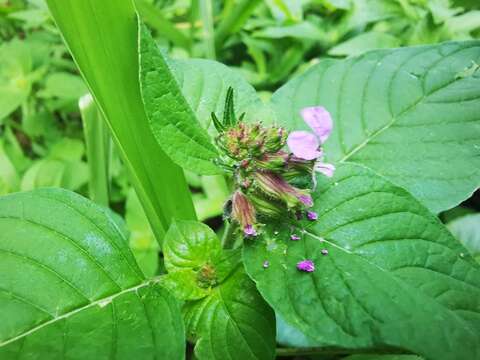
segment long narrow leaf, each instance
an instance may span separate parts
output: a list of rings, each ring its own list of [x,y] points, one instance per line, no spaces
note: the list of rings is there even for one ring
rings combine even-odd
[[[192,202],[182,170],[170,160],[157,143],[150,129],[141,98],[138,73],[137,18],[133,3],[129,0],[85,0],[81,1],[69,0],[47,0],[48,5],[59,28],[92,94],[110,127],[113,137],[130,172],[133,183],[156,235],[157,241],[161,239],[172,217],[187,219],[195,217]]]
[[[90,94],[88,94],[79,99],[79,107],[82,119],[89,169],[89,196],[92,201],[104,206],[108,206],[109,202],[109,168],[111,145],[110,137],[108,131],[107,125],[101,116]]]

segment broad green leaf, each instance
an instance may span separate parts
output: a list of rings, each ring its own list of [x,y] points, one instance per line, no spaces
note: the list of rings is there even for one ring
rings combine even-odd
[[[335,46],[329,50],[328,54],[334,56],[352,56],[359,55],[367,51],[377,49],[399,47],[400,45],[400,39],[392,35],[385,33],[372,31],[370,32],[363,33],[352,38]]]
[[[480,183],[480,127],[477,115],[480,110],[480,73],[473,65],[480,62],[480,42],[466,42],[369,52],[362,56],[341,61],[324,60],[302,75],[288,83],[274,94],[272,100],[278,121],[290,129],[306,128],[298,113],[305,106],[322,105],[331,112],[334,122],[333,134],[324,146],[329,161],[340,163],[347,161],[363,164],[408,190],[433,211],[438,212],[452,207],[470,196]]]
[[[259,294],[254,284],[245,273],[242,267],[239,267],[224,283],[213,289],[210,295],[201,300],[187,303],[184,307],[184,315],[188,338],[197,340],[195,354],[199,360],[221,360],[225,359],[240,360],[275,359],[275,321],[272,311]]]
[[[246,274],[241,263],[241,252],[237,250],[222,250],[219,240],[214,232],[204,224],[191,221],[180,221],[172,224],[165,237],[164,248],[165,265],[169,274],[162,278],[162,284],[169,289],[181,300],[187,300],[184,306],[184,315],[188,337],[193,341],[196,341],[195,354],[199,360],[230,359],[234,360],[255,359],[273,359],[275,352],[275,321],[273,313],[257,291],[254,284]]]
[[[270,122],[273,116],[270,109],[265,106],[258,96],[255,90],[244,78],[240,73],[218,62],[200,59],[191,59],[189,60],[171,60],[170,65],[175,73],[176,78],[184,95],[191,107],[195,112],[198,120],[205,129],[214,137],[217,133],[211,119],[211,112],[215,112],[218,115],[222,116],[223,114],[227,89],[231,86],[234,90],[234,103],[236,115],[240,115],[245,112],[245,119],[248,120]]]
[[[152,281],[146,280],[137,265],[124,237],[108,211],[73,193],[57,189],[49,189],[11,195],[0,198],[0,313],[0,359],[32,358],[57,360],[67,357],[75,359],[132,359],[137,358],[184,359],[184,332],[178,305],[168,293]]]
[[[198,270],[207,263],[214,264],[222,257],[222,250],[220,242],[215,233],[208,226],[198,222],[192,221],[177,221],[172,223],[170,228],[166,235],[163,251],[164,251],[165,263],[166,269],[170,272],[180,269],[189,269]]]
[[[47,0],[50,10],[78,66],[87,85],[111,131],[114,140],[131,177],[132,182],[138,194],[158,242],[162,240],[164,233],[173,217],[178,218],[191,219],[195,218],[193,206],[186,182],[182,170],[170,160],[161,149],[153,135],[147,119],[141,97],[138,73],[138,30],[135,9],[131,0],[107,0],[99,2],[92,0],[79,1],[69,0]]]
[[[433,360],[474,359],[480,356],[480,267],[462,246],[451,235],[438,219],[408,193],[367,169],[356,165],[344,164],[339,166],[334,177],[329,180],[321,179],[314,197],[319,221],[304,224],[304,229],[278,225],[279,235],[267,231],[264,236],[253,241],[244,249],[244,259],[248,272],[257,283],[257,287],[266,300],[283,319],[314,341],[315,346],[345,349],[367,349],[376,350],[403,349]],[[315,271],[311,273],[301,272],[296,269],[296,263],[309,258],[315,263]],[[291,231],[302,234],[300,241],[290,241]],[[263,261],[269,261],[271,267],[264,269]],[[322,250],[328,250],[328,255],[322,254]]]
[[[461,217],[450,222],[447,225],[448,228],[452,233],[470,252],[476,259],[480,260],[480,214],[470,214]]]
[[[204,174],[213,174],[221,172],[213,161],[218,155],[217,151],[206,131],[201,127],[188,103],[181,92],[180,88],[164,56],[160,51],[145,25],[139,25],[140,59],[140,80],[142,96],[146,112],[149,118],[153,133],[163,150],[179,165],[189,170]],[[178,144],[182,144],[181,149]]]

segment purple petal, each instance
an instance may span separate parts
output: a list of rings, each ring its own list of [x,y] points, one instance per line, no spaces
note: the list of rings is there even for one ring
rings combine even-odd
[[[321,162],[317,162],[314,166],[314,170],[323,174],[328,177],[332,177],[334,173],[335,169],[335,166],[331,164]]]
[[[292,241],[296,241],[300,240],[300,237],[298,235],[294,234],[293,233],[290,237],[290,238]]]
[[[307,218],[312,221],[314,221],[318,219],[318,214],[316,212],[312,211],[307,211]]]
[[[250,224],[246,226],[245,225],[244,231],[244,235],[248,237],[253,237],[257,236],[257,233],[254,227]]]
[[[326,141],[330,134],[332,130],[333,124],[330,114],[324,107],[319,106],[317,107],[309,107],[302,109],[301,114],[304,120],[318,137],[322,143]]]
[[[312,160],[317,158],[322,154],[318,149],[320,144],[318,138],[313,134],[309,132],[305,131],[294,131],[289,134],[287,140],[287,144],[291,152],[297,157],[306,160]]]
[[[300,195],[298,198],[304,205],[308,207],[312,207],[313,205],[313,201],[311,196],[309,195]]]
[[[308,272],[312,272],[315,270],[315,266],[312,260],[304,260],[297,263],[297,269],[301,271]]]
[[[263,263],[263,268],[268,268],[270,264],[268,260],[265,260]]]

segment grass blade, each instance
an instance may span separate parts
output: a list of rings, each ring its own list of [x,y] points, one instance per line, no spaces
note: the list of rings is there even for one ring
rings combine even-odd
[[[105,0],[101,1],[89,0],[78,1],[72,0],[47,0],[48,5],[57,24],[95,100],[108,124],[115,142],[130,173],[132,181],[155,233],[157,240],[160,241],[172,218],[191,219],[195,217],[192,201],[182,170],[169,159],[159,146],[150,129],[141,99],[138,73],[137,17],[133,3],[129,0]]]

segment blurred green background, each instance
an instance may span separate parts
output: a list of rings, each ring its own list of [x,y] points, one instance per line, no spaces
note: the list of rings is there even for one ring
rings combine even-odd
[[[237,0],[135,0],[136,6],[142,18],[151,28],[159,46],[165,49],[172,58],[205,58],[216,59],[241,73],[267,101],[273,91],[295,75],[303,72],[322,58],[329,57],[339,58],[357,55],[372,49],[436,43],[444,41],[480,38],[480,0]],[[92,195],[88,188],[99,178],[90,175],[100,156],[108,158],[108,198],[104,199],[113,211],[125,219],[131,246],[142,268],[148,276],[161,271],[158,249],[138,199],[130,184],[125,170],[113,145],[107,154],[98,154],[89,142],[101,129],[89,128],[88,118],[82,122],[78,100],[88,92],[50,16],[43,0],[0,0],[0,195],[43,187],[63,187],[87,196]],[[188,172],[187,176],[199,218],[218,228],[222,225],[221,217],[223,204],[229,193],[227,182],[222,177],[200,176]],[[468,201],[458,207],[440,215],[452,231],[475,254],[480,254],[480,215],[475,213],[480,209],[480,196],[474,194]],[[110,142],[107,132],[104,141]]]

